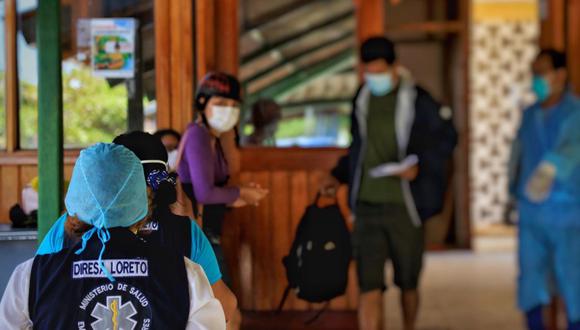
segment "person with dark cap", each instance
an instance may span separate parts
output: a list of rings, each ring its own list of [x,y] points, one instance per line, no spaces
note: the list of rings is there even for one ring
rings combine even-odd
[[[172,249],[162,249],[139,238],[137,234],[150,215],[150,204],[141,162],[131,151],[121,145],[100,143],[81,151],[74,168],[65,200],[66,212],[65,230],[69,236],[76,238],[77,243],[71,248],[37,256],[16,267],[0,303],[0,323],[4,329],[225,329],[226,324],[221,304],[214,297],[209,283],[201,267]]]
[[[457,138],[453,124],[451,110],[435,101],[428,92],[416,84],[409,73],[397,61],[394,44],[386,37],[373,37],[362,43],[360,55],[364,70],[364,82],[354,98],[351,120],[352,143],[346,156],[342,157],[333,171],[321,184],[321,194],[333,195],[341,182],[349,185],[350,206],[355,218],[353,241],[360,290],[359,311],[359,328],[369,330],[382,329],[383,311],[382,293],[386,289],[384,271],[386,262],[389,258],[393,262],[395,283],[401,290],[401,303],[405,330],[414,329],[419,305],[418,287],[424,249],[423,221],[439,213],[442,209],[447,180],[447,165],[455,147]]]
[[[278,124],[282,117],[281,107],[274,100],[268,99],[259,99],[252,107],[252,115],[251,119],[254,130],[251,135],[247,136],[243,144],[245,146],[276,146],[275,135],[278,128]]]
[[[206,75],[200,83],[195,96],[195,120],[188,127],[181,141],[178,169],[178,174],[182,189],[191,201],[193,206],[203,205],[203,210],[200,214],[195,214],[202,217],[203,230],[210,241],[217,257],[224,281],[231,288],[232,282],[227,269],[224,255],[221,244],[222,227],[227,207],[242,207],[248,205],[257,205],[269,192],[255,184],[244,186],[228,186],[229,174],[228,164],[220,139],[222,135],[233,130],[238,123],[240,112],[241,93],[239,81],[231,75],[218,72],[211,72]],[[202,208],[196,207],[198,213]]]
[[[552,49],[544,49],[538,55],[532,65],[533,78],[532,89],[538,101],[524,111],[521,124],[513,144],[509,170],[510,194],[517,203],[519,216],[518,227],[519,249],[518,306],[526,315],[528,328],[534,330],[546,329],[543,318],[543,310],[554,296],[560,295],[565,303],[569,330],[580,330],[580,225],[580,129],[580,100],[569,90],[566,53]]]
[[[170,208],[177,201],[176,180],[169,172],[167,161],[168,157],[161,140],[156,136],[143,132],[138,131],[120,135],[112,142],[124,146],[136,154],[143,164],[147,185],[152,192],[154,208],[151,219],[141,230],[141,236],[148,242],[159,245],[165,248],[172,248],[201,266],[205,272],[212,287],[215,296],[222,304],[228,324],[237,324],[240,317],[237,308],[237,300],[234,294],[223,281],[217,260],[210,243],[197,223],[188,217],[175,215]]]

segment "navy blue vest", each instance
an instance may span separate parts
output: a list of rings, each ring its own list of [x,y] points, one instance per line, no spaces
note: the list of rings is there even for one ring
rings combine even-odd
[[[148,244],[125,228],[114,228],[109,230],[112,238],[107,242],[103,260],[117,281],[111,282],[101,273],[97,259],[102,246],[96,234],[89,240],[86,249],[79,255],[74,254],[81,244],[54,254],[36,256],[33,263],[30,281],[29,306],[29,313],[35,329],[185,329],[189,314],[189,296],[187,275],[182,255],[169,250],[157,248],[155,244]]]
[[[153,213],[152,220],[145,225],[140,231],[139,235],[152,244],[156,244],[165,248],[171,249],[185,257],[191,258],[192,242],[192,229],[191,231],[192,221],[187,217],[179,216],[174,214],[167,208],[156,208]]]

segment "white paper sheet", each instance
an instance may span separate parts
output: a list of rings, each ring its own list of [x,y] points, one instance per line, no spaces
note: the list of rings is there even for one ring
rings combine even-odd
[[[392,162],[383,164],[373,168],[369,171],[369,175],[373,178],[377,178],[391,176],[395,176],[418,164],[419,158],[413,154],[406,157],[403,161],[399,162]]]

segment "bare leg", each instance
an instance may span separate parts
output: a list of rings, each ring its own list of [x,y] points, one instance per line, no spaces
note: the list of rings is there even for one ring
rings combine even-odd
[[[373,291],[362,293],[359,298],[358,321],[360,330],[382,330],[383,312],[383,299],[381,290],[373,290]]]
[[[404,290],[401,294],[401,303],[403,315],[404,325],[404,330],[414,330],[418,312],[419,302],[419,294],[417,290]]]

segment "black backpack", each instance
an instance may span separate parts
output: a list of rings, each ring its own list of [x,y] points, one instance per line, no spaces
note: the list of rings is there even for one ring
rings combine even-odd
[[[282,259],[286,270],[288,285],[278,309],[280,312],[290,290],[294,290],[299,298],[313,303],[326,302],[345,293],[348,280],[348,271],[351,255],[350,233],[343,217],[337,204],[321,208],[317,206],[320,196],[318,195],[314,204],[307,208],[297,228],[294,241],[288,255]]]

